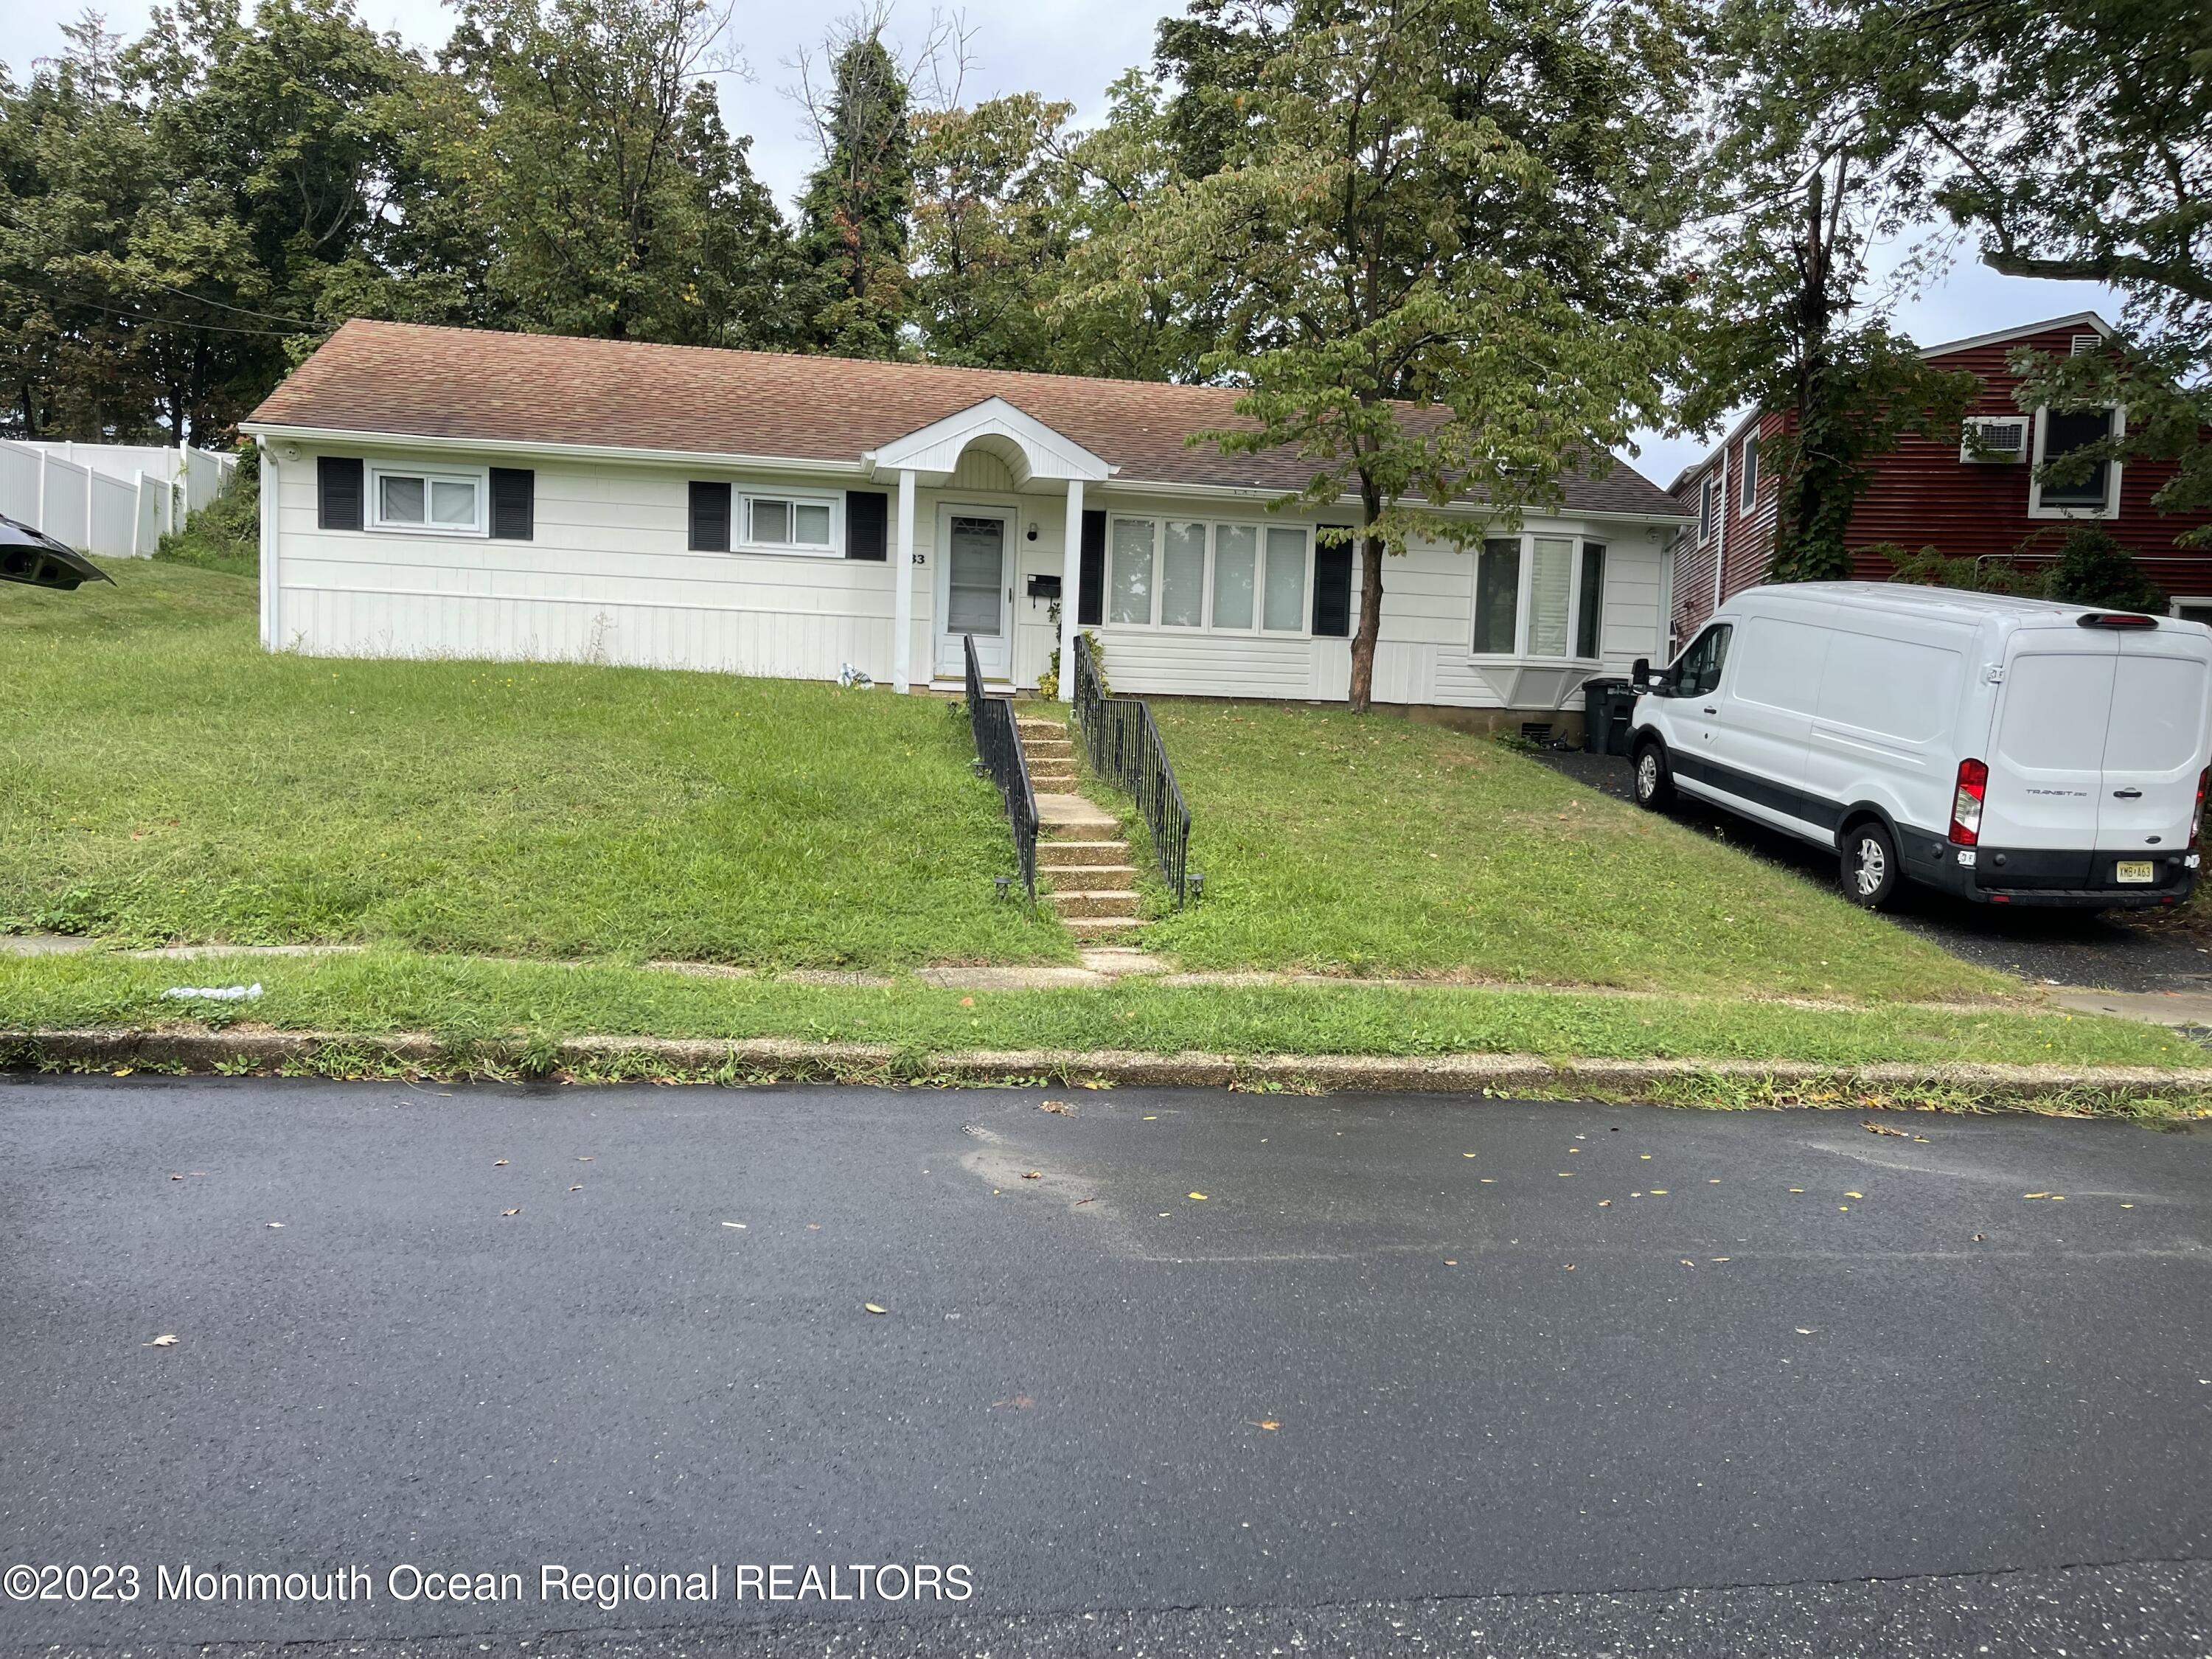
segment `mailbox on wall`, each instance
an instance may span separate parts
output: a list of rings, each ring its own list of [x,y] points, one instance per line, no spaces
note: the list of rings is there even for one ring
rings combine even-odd
[[[1026,578],[1026,595],[1033,601],[1057,601],[1061,598],[1062,579],[1060,575],[1033,574]]]

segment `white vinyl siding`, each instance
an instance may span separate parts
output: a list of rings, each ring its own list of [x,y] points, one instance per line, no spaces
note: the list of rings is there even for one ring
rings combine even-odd
[[[689,549],[689,483],[700,469],[486,453],[484,463],[535,469],[535,540],[522,544],[428,530],[403,535],[319,530],[314,447],[284,459],[270,499],[273,544],[265,640],[272,647],[335,656],[568,660],[831,681],[848,664],[889,684],[898,562],[789,556],[740,557]],[[1115,518],[1147,522],[1150,558],[1135,560],[1150,619],[1169,605],[1168,524],[1206,526],[1203,627],[1155,619],[1099,626],[1115,689],[1135,694],[1340,701],[1348,691],[1350,641],[1310,636],[1313,524],[1331,514],[1270,524],[1252,503],[1146,497],[1133,490],[1106,496],[1109,601]],[[1479,555],[1419,542],[1388,562],[1374,690],[1382,702],[1538,709],[1571,706],[1591,665],[1576,658],[1552,667],[1503,666],[1469,650]],[[1608,544],[1599,629],[1605,669],[1620,673],[1635,656],[1662,657],[1655,633],[1663,592],[1659,548],[1641,526],[1531,519],[1529,534],[1604,537]],[[1061,573],[1063,514],[1023,503],[1008,554],[1013,678],[1031,685],[1056,641],[1048,602],[1027,593],[1028,576]],[[927,677],[939,617],[938,576],[951,574],[950,550],[939,545],[941,505],[960,514],[978,495],[949,487],[918,492],[912,650],[918,678]],[[744,497],[819,500],[830,494],[819,479],[781,477],[732,475],[731,539],[740,539]],[[1270,530],[1279,531],[1279,620],[1295,585],[1301,632],[1266,629]],[[331,448],[393,471],[422,473],[418,456],[358,446]],[[1188,577],[1177,577],[1170,616],[1182,616]]]

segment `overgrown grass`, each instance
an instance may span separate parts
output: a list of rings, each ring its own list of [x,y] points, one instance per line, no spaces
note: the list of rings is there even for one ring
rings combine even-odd
[[[1574,1059],[1796,1060],[1845,1066],[1886,1061],[2194,1066],[2203,1052],[2163,1028],[2098,1017],[2002,1008],[1811,1008],[1779,1003],[1447,987],[1169,988],[1131,979],[1104,988],[987,993],[933,989],[908,978],[882,989],[809,985],[774,979],[702,979],[611,963],[515,963],[382,949],[354,956],[149,960],[106,953],[0,959],[0,1030],[152,1027],[188,1017],[370,1036],[424,1030],[453,1042],[554,1041],[574,1036],[779,1037],[887,1044],[904,1050],[1068,1048],[1256,1054],[1431,1055],[1505,1053]],[[171,986],[261,982],[265,994],[252,1003],[182,1004],[161,994]]]
[[[1160,921],[1147,938],[1188,966],[1296,968],[1369,974],[1460,975],[1510,981],[1676,990],[1896,999],[1998,994],[2017,988],[1734,849],[1583,788],[1492,741],[1384,716],[1261,706],[1159,702],[1154,709],[1194,817],[1190,862],[1206,872],[1205,902]]]
[[[112,562],[118,582],[60,593],[0,586],[9,716],[0,726],[0,932],[49,928],[134,941],[390,941],[435,949],[562,957],[607,952],[755,963],[891,967],[923,962],[1068,960],[1073,945],[1057,922],[994,901],[992,878],[1012,869],[1012,846],[995,793],[970,773],[968,732],[940,702],[792,682],[575,665],[313,659],[258,649],[253,582],[167,561]]]
[[[155,558],[236,575],[257,577],[258,570],[259,470],[250,453],[242,457],[227,490],[191,518],[185,528],[162,537]]]

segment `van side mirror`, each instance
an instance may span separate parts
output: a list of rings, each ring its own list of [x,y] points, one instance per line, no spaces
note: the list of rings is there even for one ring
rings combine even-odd
[[[1631,676],[1635,691],[1638,694],[1649,693],[1663,696],[1672,695],[1674,690],[1673,678],[1670,671],[1663,669],[1654,672],[1648,658],[1638,658],[1632,665]]]

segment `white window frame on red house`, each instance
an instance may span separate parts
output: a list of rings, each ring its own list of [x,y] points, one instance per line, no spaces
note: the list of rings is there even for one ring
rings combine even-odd
[[[1740,447],[1738,495],[1740,516],[1751,513],[1755,507],[1759,479],[1759,434],[1755,430],[1745,437]]]
[[[2102,521],[2119,518],[2122,496],[2123,460],[2117,455],[2106,461],[2106,498],[2100,507],[2060,503],[2045,504],[2042,499],[2042,470],[2045,463],[2045,446],[2051,411],[2048,405],[2039,405],[2034,415],[2033,449],[2029,478],[2028,517],[2039,520]],[[2125,436],[2125,408],[2115,407],[2109,411],[2112,420],[2111,430],[2114,437]]]

